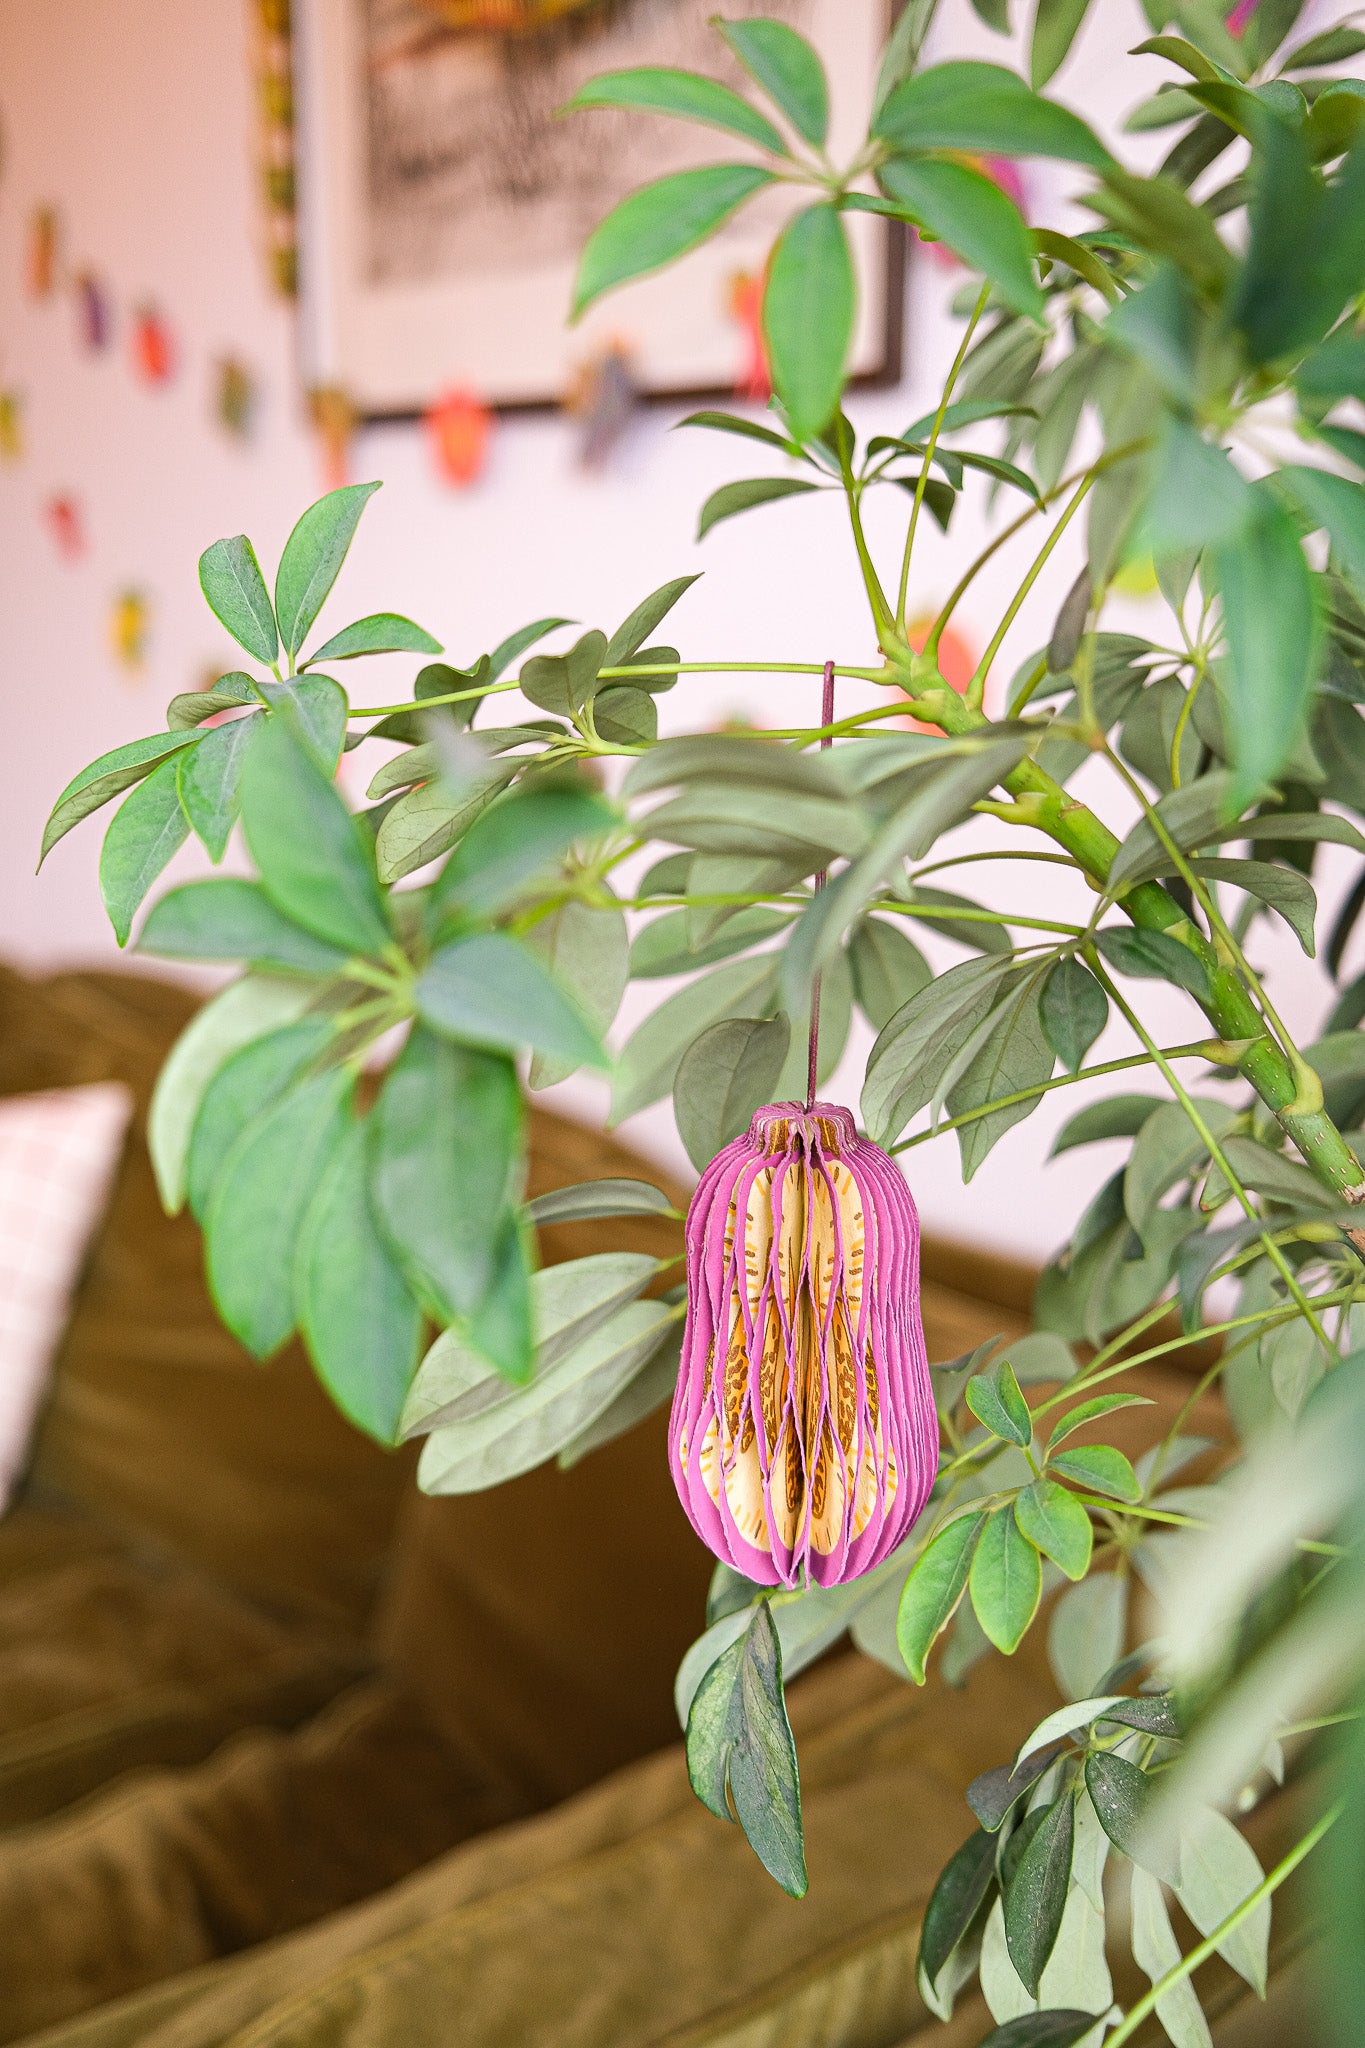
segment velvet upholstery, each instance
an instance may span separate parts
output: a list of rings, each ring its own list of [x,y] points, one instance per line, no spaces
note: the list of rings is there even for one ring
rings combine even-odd
[[[793,1684],[813,1880],[801,1905],[777,1893],[738,1834],[699,1808],[687,1787],[670,1700],[673,1666],[698,1627],[711,1563],[688,1531],[667,1476],[661,1414],[565,1474],[551,1465],[485,1497],[427,1501],[414,1491],[411,1455],[383,1453],[336,1417],[296,1351],[260,1369],[220,1331],[205,1295],[194,1226],[161,1214],[139,1130],[151,1079],[192,1005],[185,993],[136,976],[68,975],[37,985],[0,971],[0,1092],[117,1076],[133,1086],[141,1116],[78,1296],[22,1503],[0,1523],[0,2039],[59,2048],[423,2048],[424,2042],[559,2048],[891,2048],[927,2024],[913,1987],[914,1930],[937,1867],[971,1826],[961,1788],[1055,1702],[1037,1638],[1013,1665],[989,1659],[962,1695],[917,1690],[855,1655],[841,1655]],[[924,1300],[931,1358],[1022,1328],[1031,1277],[1019,1266],[927,1245]],[[534,1113],[531,1190],[640,1167],[616,1141]],[[611,1243],[673,1251],[676,1225],[611,1225]],[[592,1226],[545,1232],[548,1259],[602,1248]],[[952,2032],[935,2037],[961,2048],[987,2030],[978,2004]],[[1186,1388],[1152,1382],[1167,1403]]]

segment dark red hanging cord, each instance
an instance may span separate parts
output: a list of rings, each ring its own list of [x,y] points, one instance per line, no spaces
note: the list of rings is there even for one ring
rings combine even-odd
[[[816,1099],[821,995],[821,975],[817,971],[812,982],[809,1035],[807,1109],[812,1109]],[[831,660],[824,666],[821,723],[825,729],[821,741],[821,750],[827,749],[833,741],[829,729],[833,724],[835,663]],[[814,878],[814,893],[818,894],[827,882],[827,870],[821,869]]]

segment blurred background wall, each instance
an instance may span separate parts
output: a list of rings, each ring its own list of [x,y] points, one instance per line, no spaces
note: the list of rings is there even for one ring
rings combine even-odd
[[[325,487],[323,458],[295,372],[293,308],[269,284],[259,171],[260,130],[251,9],[238,0],[0,0],[0,394],[17,401],[19,445],[0,450],[0,685],[4,708],[4,793],[0,808],[0,954],[26,965],[119,962],[96,887],[100,822],[77,829],[33,876],[41,825],[59,788],[95,754],[163,724],[166,700],[232,662],[230,648],[199,596],[195,563],[216,536],[246,530],[269,568],[299,511]],[[672,429],[686,407],[645,406],[603,471],[580,467],[578,423],[555,412],[499,420],[482,478],[463,491],[442,482],[417,424],[363,430],[350,451],[351,478],[384,478],[327,615],[334,626],[382,605],[415,615],[462,664],[530,617],[558,611],[609,630],[642,595],[672,575],[706,571],[675,617],[685,658],[873,661],[875,654],[838,498],[809,499],[752,514],[696,545],[696,510],[716,484],[764,469],[740,441]],[[1005,1138],[965,1189],[951,1135],[910,1152],[907,1167],[928,1228],[1033,1256],[1049,1254],[1111,1166],[1106,1145],[1043,1164],[1052,1133],[1085,1096],[1068,1088]],[[963,277],[917,251],[907,274],[905,369],[899,388],[859,393],[850,409],[861,432],[897,431],[931,404],[956,340],[946,304]],[[815,680],[694,677],[662,700],[665,728],[741,715],[771,725],[815,718]],[[1101,126],[1117,127],[1112,60],[1148,33],[1136,0],[1105,0],[1051,91]],[[23,289],[32,215],[42,205],[57,209],[64,272],[91,272],[108,298],[109,346],[84,346],[79,298],[66,289],[36,300]],[[1252,946],[1292,1027],[1311,1039],[1327,999],[1326,980],[1280,924],[1259,921]],[[1084,891],[1060,870],[1030,863],[1016,878],[985,864],[944,881],[1036,915],[1074,915]],[[1024,609],[993,672],[996,704],[1018,661],[1043,642],[1080,559],[1070,554]],[[933,611],[986,528],[960,512],[949,540],[932,528],[917,568],[914,610]],[[961,0],[944,0],[933,53],[1018,61]],[[976,654],[1029,557],[1009,550],[959,616]],[[250,436],[228,433],[216,412],[222,358],[246,368],[259,396]],[[155,307],[173,354],[170,377],[154,384],[135,375],[136,311]],[[1026,208],[1035,220],[1063,224],[1064,167],[1026,165]],[[664,1104],[626,1129],[662,1162],[685,1164]],[[1170,1044],[1202,1034],[1197,1012],[1163,987],[1151,1002]],[[415,659],[367,664],[368,702],[408,695]],[[601,1085],[576,1079],[556,1094],[575,1114],[603,1114]],[[889,492],[870,518],[884,546],[895,549],[904,506]],[[1133,596],[1117,617],[1160,638],[1160,601]],[[1329,901],[1341,893],[1353,863],[1325,847],[1319,883]],[[856,1039],[830,1092],[854,1100],[866,1035]],[[979,820],[946,850],[987,850],[1010,835]],[[624,1028],[670,986],[647,983],[629,995]],[[1116,1058],[1131,1048],[1115,1025],[1091,1057]],[[1150,58],[1125,68],[1125,89],[1146,69],[1153,90],[1166,69]],[[355,800],[368,776],[365,748],[345,766]],[[1159,136],[1123,143],[1144,162],[1160,150]],[[1099,796],[1116,825],[1124,807],[1106,783]],[[877,694],[846,683],[844,709]],[[460,336],[451,335],[451,382],[460,380]],[[170,878],[198,871],[188,848]],[[142,659],[124,657],[143,623]],[[962,955],[927,942],[943,965]]]

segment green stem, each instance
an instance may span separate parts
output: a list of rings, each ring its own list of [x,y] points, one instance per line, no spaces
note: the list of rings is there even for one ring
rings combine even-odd
[[[1062,1402],[1117,1375],[1194,1344],[1239,1330],[1246,1330],[1259,1325],[1277,1325],[1298,1317],[1299,1311],[1295,1305],[1285,1303],[1222,1322],[1206,1325],[1120,1359],[1097,1371],[1098,1360],[1076,1375],[1063,1389],[1033,1410],[1035,1417],[1043,1415]],[[1356,1299],[1357,1290],[1353,1287],[1339,1289],[1318,1297],[1316,1303],[1318,1310]],[[1157,1305],[1152,1320],[1158,1320],[1170,1311],[1171,1303],[1164,1301]],[[1112,1357],[1113,1345],[1107,1348]]]
[[[694,663],[629,665],[603,668],[598,675],[611,679],[629,679],[633,677],[682,674],[738,673],[788,674],[823,676],[824,664],[790,663],[763,661],[707,661]],[[373,707],[351,707],[348,714],[351,719],[389,716],[412,711],[420,711],[520,689],[519,678],[508,681],[441,695]],[[875,682],[885,682],[885,668],[853,667],[836,667],[836,676]]]
[[[918,521],[942,427],[952,394],[966,358],[972,340],[988,300],[990,287],[988,281],[982,287],[959,348],[949,372],[932,426],[914,496],[903,554],[896,613],[896,624],[902,636],[905,630],[911,560]]]
[[[894,619],[871,557],[861,519],[858,484],[853,474],[846,425],[841,416],[837,430],[837,451],[856,552],[880,644],[895,643],[897,635]],[[825,673],[822,665],[815,673]]]
[[[1088,964],[1155,1061],[1199,1137],[1248,1219],[1261,1225],[1260,1242],[1284,1280],[1291,1296],[1326,1352],[1331,1348],[1315,1313],[1278,1245],[1270,1234],[1246,1189],[1230,1166],[1221,1147],[1196,1104],[1147,1033],[1137,1013],[1128,1004],[1104,968],[1093,946],[1086,947]]]
[[[1132,2007],[1115,2031],[1106,2038],[1105,2048],[1122,2048],[1163,1998],[1216,1952],[1222,1942],[1277,1890],[1312,1851],[1341,1816],[1345,1806],[1344,1798],[1335,1803],[1247,1897],[1205,1938],[1149,1989]]]
[[[1007,1107],[1038,1098],[1049,1092],[1084,1081],[1152,1063],[1152,1055],[1144,1052],[1097,1064],[1074,1073],[1055,1077],[977,1107],[890,1147],[892,1154],[911,1149],[930,1140]],[[1207,1057],[1207,1045],[1202,1042],[1165,1049],[1164,1058]]]
[[[1119,907],[1140,928],[1167,933],[1191,947],[1205,966],[1210,992],[1199,1001],[1221,1041],[1245,1044],[1236,1065],[1321,1181],[1351,1207],[1365,1202],[1365,1176],[1355,1155],[1323,1108],[1304,1104],[1294,1066],[1269,1035],[1239,972],[1191,927],[1179,905],[1158,882],[1143,882],[1126,892]],[[1095,882],[1105,885],[1121,842],[1087,806],[1070,797],[1056,780],[1029,758],[1012,771],[1003,784],[1018,801],[1014,819],[1044,832],[1077,860]],[[911,700],[911,711],[951,734],[967,734],[987,723],[982,713],[945,686]],[[1345,1233],[1365,1256],[1365,1226]]]
[[[1095,481],[1093,472],[1083,480],[1029,569],[1006,610],[967,687],[966,696],[969,703],[978,708],[983,702],[985,681],[1006,634],[1066,529]]]

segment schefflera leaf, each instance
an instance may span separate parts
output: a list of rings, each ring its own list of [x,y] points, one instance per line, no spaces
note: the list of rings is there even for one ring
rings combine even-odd
[[[294,1275],[301,1332],[318,1377],[341,1411],[362,1430],[386,1445],[396,1440],[399,1417],[418,1362],[423,1326],[421,1309],[379,1227],[369,1187],[368,1132],[362,1120],[349,1111],[304,1218],[297,1244]]]
[[[768,1601],[759,1601],[746,1632],[717,1659],[698,1686],[688,1717],[686,1747],[689,1778],[696,1796],[720,1819],[737,1819],[766,1869],[792,1897],[803,1897],[808,1887],[796,1752],[783,1695],[781,1650]]]

